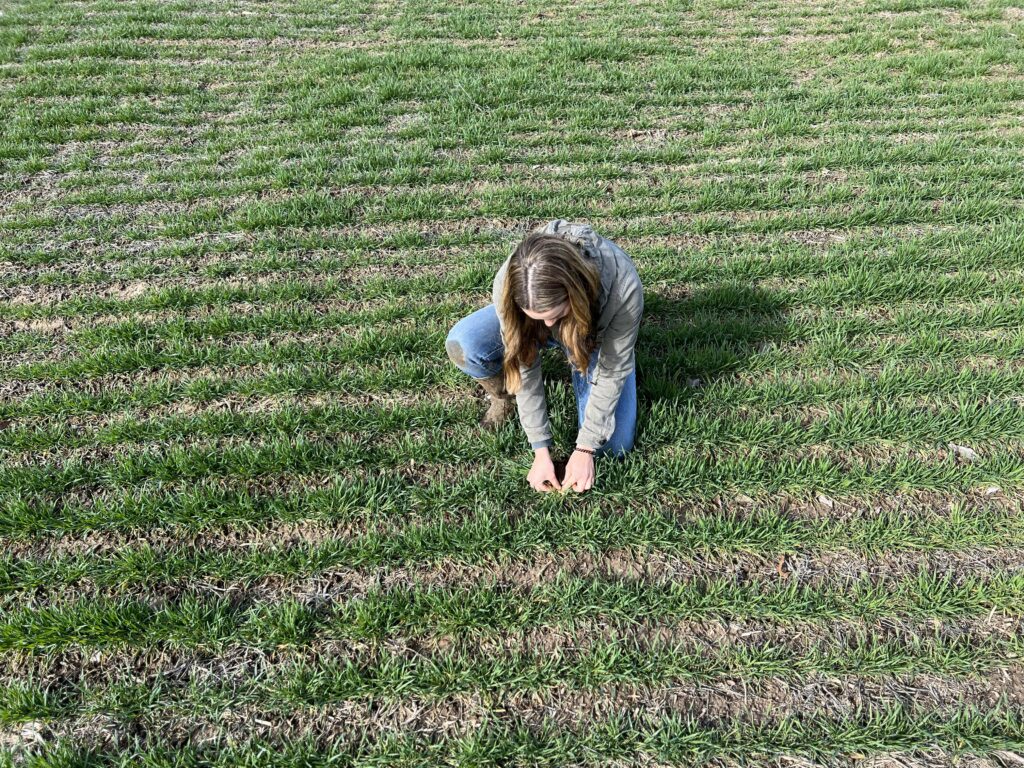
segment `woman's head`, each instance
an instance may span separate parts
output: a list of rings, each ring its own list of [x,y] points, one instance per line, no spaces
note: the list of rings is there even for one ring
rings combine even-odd
[[[522,310],[529,318],[544,322],[547,327],[551,327],[570,313],[570,305],[567,299],[562,305],[548,312],[539,314],[526,310]]]
[[[496,308],[504,320],[504,368],[507,391],[514,393],[520,388],[519,365],[532,365],[539,346],[546,341],[549,328],[559,323],[559,336],[577,370],[586,372],[593,346],[591,335],[593,317],[600,288],[600,271],[596,264],[584,256],[579,246],[557,235],[529,233],[511,255],[507,268],[501,306]]]

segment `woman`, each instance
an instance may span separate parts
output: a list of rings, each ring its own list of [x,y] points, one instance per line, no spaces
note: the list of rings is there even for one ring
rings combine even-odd
[[[447,335],[446,351],[456,366],[480,382],[491,402],[481,424],[492,429],[504,422],[516,401],[521,423],[536,455],[527,479],[537,491],[573,489],[581,493],[594,485],[594,456],[612,454],[620,456],[632,449],[635,433],[637,405],[634,349],[644,305],[642,286],[634,263],[622,249],[597,233],[589,225],[556,219],[528,234],[498,270],[492,288],[493,303],[460,320]],[[548,450],[553,443],[542,378],[540,350],[545,347],[563,348],[573,369],[573,385],[577,403],[579,433],[560,485]]]

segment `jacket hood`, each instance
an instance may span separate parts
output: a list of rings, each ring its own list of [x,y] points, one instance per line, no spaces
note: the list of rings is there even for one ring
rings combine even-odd
[[[597,304],[599,316],[604,308],[611,288],[617,276],[617,268],[614,257],[610,254],[608,248],[604,247],[603,238],[595,232],[590,224],[569,222],[563,219],[557,219],[548,222],[536,231],[545,234],[555,234],[579,246],[584,256],[596,262],[600,271],[600,288]]]

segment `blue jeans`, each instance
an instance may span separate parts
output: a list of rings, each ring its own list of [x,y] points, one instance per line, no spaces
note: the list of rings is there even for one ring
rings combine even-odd
[[[463,318],[450,331],[446,340],[446,350],[459,369],[476,379],[490,378],[501,372],[504,354],[504,348],[495,306],[493,302]],[[596,456],[611,454],[621,456],[632,449],[636,430],[637,410],[636,370],[626,380],[615,413],[615,429],[609,441],[595,451]],[[572,371],[572,382],[578,409],[578,427],[582,427],[591,385],[589,377],[583,375],[569,360]],[[596,366],[600,348],[591,354],[588,371],[593,371]],[[553,337],[549,337],[544,348],[559,348],[567,352]]]

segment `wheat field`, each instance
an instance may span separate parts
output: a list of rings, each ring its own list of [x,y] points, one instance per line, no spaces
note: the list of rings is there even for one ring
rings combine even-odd
[[[674,1],[550,3],[343,0],[12,0],[0,6],[0,766],[517,766],[533,765],[1024,766],[1024,173],[1024,6],[1006,0]],[[524,480],[533,455],[516,418],[494,433],[479,429],[480,390],[445,357],[444,337],[458,319],[489,303],[493,273],[526,232],[553,217],[588,222],[631,254],[645,287],[646,313],[637,345],[639,416],[635,451],[624,461],[597,459],[595,488],[582,494],[536,494]],[[558,457],[572,448],[577,427],[568,363],[551,352],[543,360]]]

